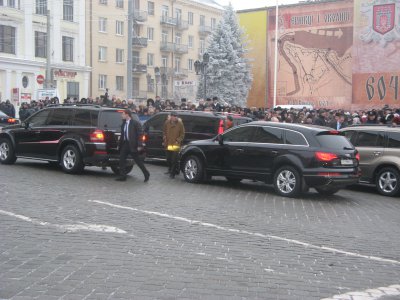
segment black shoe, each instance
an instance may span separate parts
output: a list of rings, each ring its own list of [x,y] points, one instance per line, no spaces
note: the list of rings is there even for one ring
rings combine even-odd
[[[115,179],[117,181],[126,181],[127,177],[126,179],[126,176],[122,176]]]
[[[144,182],[148,182],[150,177],[150,173],[146,174],[145,177]]]
[[[172,179],[176,178],[175,177],[175,174],[172,173],[168,176]]]

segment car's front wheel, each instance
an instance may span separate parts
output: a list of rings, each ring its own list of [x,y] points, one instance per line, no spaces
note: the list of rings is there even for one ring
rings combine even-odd
[[[300,176],[298,171],[293,167],[289,166],[283,166],[276,171],[274,177],[274,188],[277,194],[287,197],[296,197],[300,194],[301,190],[301,182],[302,180]]]
[[[387,167],[382,169],[378,172],[376,179],[376,187],[380,194],[387,196],[394,196],[400,193],[400,175],[398,170],[394,168],[390,167]]]
[[[4,139],[0,139],[0,163],[3,164],[11,164],[15,163],[16,159],[17,159],[15,155],[14,148],[10,140],[6,138],[2,138]]]
[[[61,165],[64,172],[71,174],[75,174],[83,172],[84,166],[81,153],[75,145],[68,145],[63,149],[61,157]]]
[[[204,170],[203,162],[198,157],[194,155],[190,155],[184,159],[183,170],[184,179],[188,182],[193,183],[197,183],[202,181],[203,180]]]
[[[315,188],[318,193],[325,196],[329,196],[334,194],[338,192],[341,189],[337,187],[317,187]]]

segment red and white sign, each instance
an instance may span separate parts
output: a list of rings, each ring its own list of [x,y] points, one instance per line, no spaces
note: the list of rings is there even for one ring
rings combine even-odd
[[[377,5],[373,6],[373,30],[383,35],[389,32],[394,29],[395,19],[395,3],[391,3],[393,4],[387,4]]]
[[[43,84],[44,82],[44,76],[42,75],[38,75],[36,78],[38,84]]]
[[[21,93],[21,101],[24,102],[30,102],[31,100],[31,93]]]
[[[19,88],[12,88],[12,101],[17,102],[19,101]]]

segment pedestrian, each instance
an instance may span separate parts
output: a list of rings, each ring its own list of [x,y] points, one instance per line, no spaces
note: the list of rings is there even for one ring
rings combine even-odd
[[[335,115],[335,119],[331,122],[329,123],[329,127],[330,127],[337,130],[347,127],[348,127],[348,125],[346,121],[345,123],[345,119],[344,115],[338,112]]]
[[[176,174],[179,174],[178,165],[178,154],[179,150],[184,138],[185,133],[185,129],[182,120],[178,117],[176,111],[171,111],[169,118],[165,121],[163,129],[163,142],[166,149],[166,155],[168,167],[168,171],[165,173],[170,175],[170,178],[174,178]]]
[[[129,109],[125,109],[122,113],[122,117],[123,121],[121,127],[121,136],[119,145],[120,155],[120,160],[119,164],[120,170],[120,176],[115,180],[120,181],[126,181],[127,177],[126,169],[127,159],[128,155],[131,155],[135,162],[143,173],[144,177],[144,182],[147,182],[149,180],[150,174],[144,165],[143,160],[139,157],[139,153],[143,148],[142,142],[140,140],[142,133],[142,128],[140,123],[132,118],[132,113]]]

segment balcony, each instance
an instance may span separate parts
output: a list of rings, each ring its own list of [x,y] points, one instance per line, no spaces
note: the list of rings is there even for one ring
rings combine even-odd
[[[133,18],[135,21],[142,22],[146,22],[147,20],[148,15],[146,11],[136,10],[134,10],[133,14]]]
[[[188,46],[186,45],[180,44],[176,44],[175,42],[174,47],[174,52],[179,54],[183,54],[188,53]]]
[[[132,93],[132,97],[136,99],[142,100],[146,100],[147,98],[147,91],[141,91],[133,89]]]
[[[188,69],[180,69],[176,70],[175,68],[174,73],[174,77],[180,79],[189,77],[188,76]]]
[[[177,29],[180,30],[187,30],[189,27],[189,25],[187,21],[179,20],[178,19],[177,25]]]
[[[143,37],[133,37],[132,40],[132,45],[137,48],[142,48],[147,47],[148,43],[148,39]]]
[[[178,19],[170,17],[163,15],[163,17],[162,15],[160,19],[160,23],[161,25],[170,26],[177,26],[178,22]]]
[[[147,73],[147,65],[145,64],[140,63],[139,59],[135,58],[133,58],[132,67],[132,73],[140,74],[145,73]]]
[[[212,31],[213,30],[211,26],[200,25],[199,28],[199,33],[202,34],[210,34]]]
[[[166,42],[162,41],[160,45],[160,50],[166,52],[173,52],[174,50],[174,43],[168,42]]]

